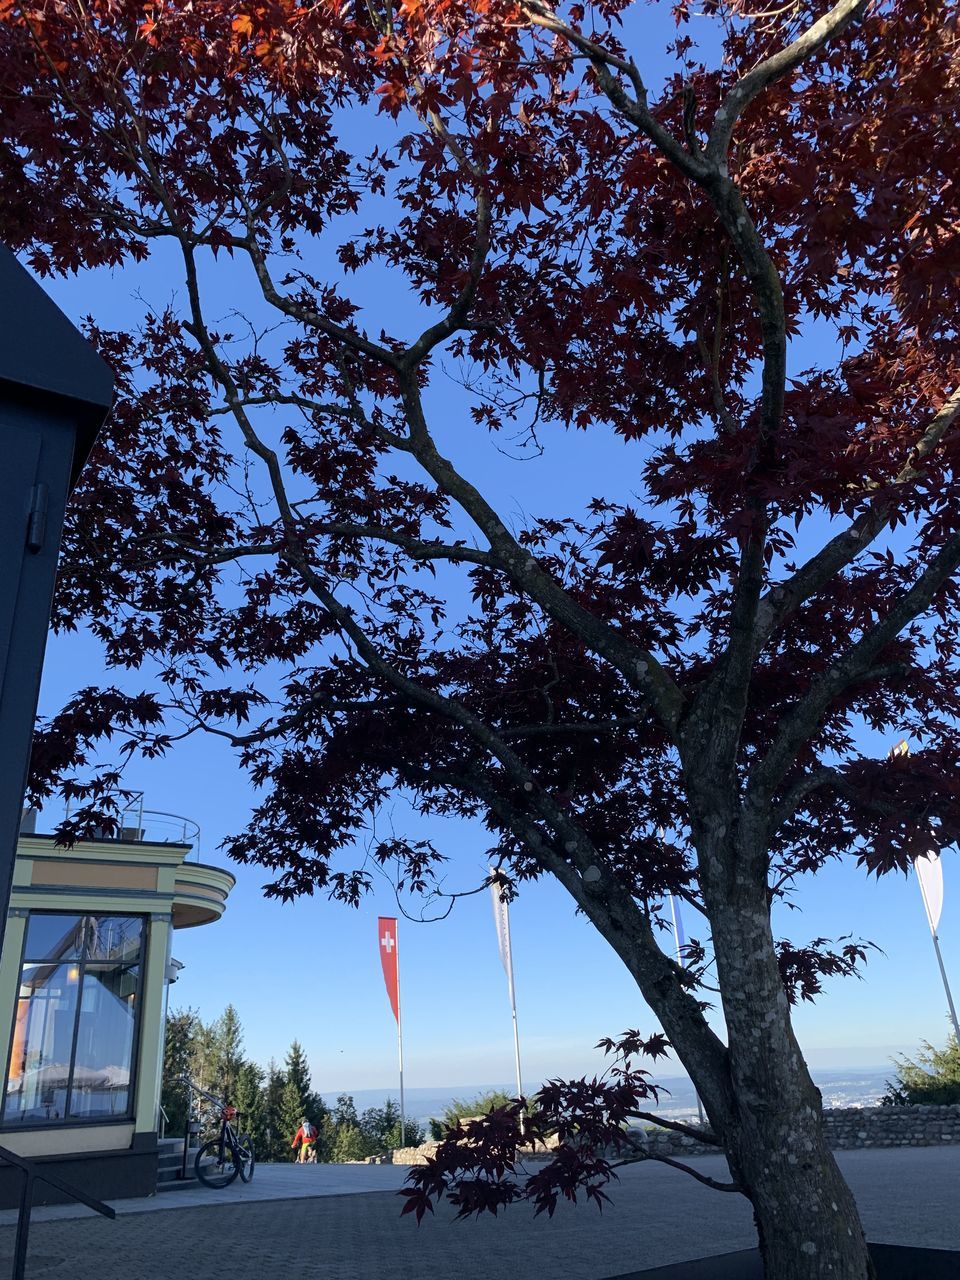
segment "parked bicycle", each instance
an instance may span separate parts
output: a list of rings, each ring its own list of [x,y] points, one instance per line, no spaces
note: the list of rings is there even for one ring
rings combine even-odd
[[[239,1114],[234,1106],[224,1105],[218,1115],[220,1130],[218,1136],[202,1145],[196,1154],[195,1167],[197,1178],[209,1187],[219,1189],[227,1186],[239,1175],[243,1182],[249,1183],[253,1177],[255,1165],[255,1154],[249,1135],[237,1133],[233,1125]]]

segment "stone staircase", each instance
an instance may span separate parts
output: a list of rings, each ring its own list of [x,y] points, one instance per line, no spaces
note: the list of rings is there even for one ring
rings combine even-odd
[[[162,1138],[158,1143],[158,1160],[157,1193],[199,1185],[194,1173],[194,1151],[191,1147],[188,1157],[186,1178],[182,1178],[184,1138]]]

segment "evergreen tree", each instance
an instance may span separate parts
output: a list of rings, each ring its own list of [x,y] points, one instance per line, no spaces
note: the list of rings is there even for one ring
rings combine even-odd
[[[424,1141],[425,1135],[423,1128],[413,1119],[407,1117],[401,1129],[401,1115],[399,1105],[394,1099],[388,1097],[382,1107],[372,1107],[364,1111],[360,1119],[359,1126],[372,1153],[394,1150],[401,1147],[418,1146]]]
[[[288,1159],[289,1153],[289,1143],[292,1139],[293,1133],[284,1140],[284,1133],[282,1125],[282,1106],[285,1083],[285,1077],[273,1058],[268,1065],[265,1085],[263,1089],[263,1124],[264,1130],[263,1159],[271,1161]]]
[[[319,1162],[333,1162],[337,1135],[337,1127],[330,1111],[321,1100],[320,1104],[322,1111],[318,1112],[319,1118],[317,1122],[318,1134],[317,1152]]]
[[[351,1125],[359,1128],[359,1122],[354,1100],[351,1095],[342,1094],[337,1097],[337,1102],[332,1114],[333,1121],[338,1129]]]
[[[471,1099],[453,1099],[444,1111],[440,1119],[431,1119],[429,1123],[431,1137],[436,1140],[440,1140],[448,1128],[456,1125],[460,1120],[479,1116],[508,1105],[514,1100],[512,1096],[501,1090],[493,1090],[480,1094]]]
[[[189,1076],[194,1083],[202,1089],[219,1096],[217,1074],[219,1057],[216,1021],[206,1024],[198,1018],[195,1027],[191,1047]]]
[[[250,1135],[258,1160],[265,1158],[267,1151],[266,1113],[264,1093],[264,1072],[257,1064],[247,1061],[242,1064],[238,1073],[234,1096],[234,1102],[241,1114],[240,1123],[242,1131]]]
[[[242,1027],[236,1010],[232,1004],[228,1004],[222,1015],[210,1028],[211,1036],[211,1073],[216,1082],[211,1091],[218,1096],[230,1101],[234,1100],[241,1070],[244,1064]]]
[[[311,1113],[312,1094],[310,1072],[305,1053],[299,1042],[294,1039],[286,1055],[284,1076],[285,1082],[281,1097],[280,1112],[281,1129],[285,1137],[286,1153],[281,1159],[296,1159],[298,1153],[289,1148],[304,1116],[319,1128],[318,1121]]]
[[[370,1144],[357,1123],[353,1122],[347,1122],[337,1126],[332,1156],[333,1161],[338,1163],[365,1159],[367,1156],[375,1153],[371,1148]]]
[[[311,1097],[311,1076],[306,1056],[301,1044],[295,1039],[291,1044],[286,1056],[285,1065],[285,1077],[288,1082],[294,1084],[304,1106]]]
[[[940,1105],[960,1103],[960,1042],[952,1034],[942,1050],[925,1041],[916,1062],[902,1055],[896,1062],[896,1080],[888,1083],[888,1091],[881,1100],[884,1105],[900,1105],[911,1104]]]
[[[282,1092],[280,1109],[281,1129],[284,1141],[285,1154],[281,1159],[296,1160],[298,1152],[291,1149],[290,1145],[304,1117],[311,1119],[307,1115],[303,1096],[296,1080],[287,1078]]]
[[[199,1022],[197,1012],[189,1008],[185,1010],[175,1010],[167,1014],[165,1031],[161,1104],[167,1116],[166,1129],[167,1136],[179,1136],[185,1132],[187,1100],[186,1087],[177,1082],[179,1077],[190,1075],[195,1038]]]

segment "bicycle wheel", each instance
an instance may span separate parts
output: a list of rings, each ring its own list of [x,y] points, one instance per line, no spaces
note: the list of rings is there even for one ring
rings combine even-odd
[[[255,1153],[249,1135],[243,1134],[238,1138],[235,1153],[241,1180],[247,1184],[253,1179],[255,1165]]]
[[[200,1147],[195,1160],[195,1171],[199,1181],[212,1188],[218,1189],[228,1186],[236,1177],[240,1169],[228,1145],[219,1139],[213,1139]]]

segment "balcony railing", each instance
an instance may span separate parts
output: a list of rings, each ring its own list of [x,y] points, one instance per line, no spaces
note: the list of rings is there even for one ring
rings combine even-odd
[[[130,843],[187,844],[191,846],[190,859],[200,862],[200,826],[193,819],[169,812],[144,808],[142,795],[120,813],[117,829],[110,831],[94,831],[95,838]],[[35,834],[37,830],[38,812],[32,808],[23,812],[20,829],[21,834]],[[70,811],[69,805],[65,815],[69,817]]]
[[[184,816],[166,812],[136,808],[125,812],[121,818],[121,824],[115,838],[132,843],[167,843],[188,844],[192,845],[192,855],[198,862],[200,858],[200,827],[195,821]]]

